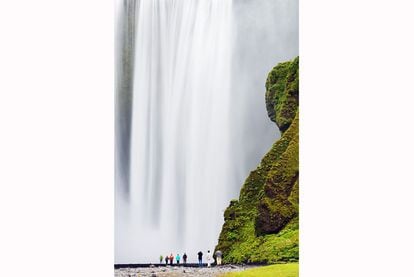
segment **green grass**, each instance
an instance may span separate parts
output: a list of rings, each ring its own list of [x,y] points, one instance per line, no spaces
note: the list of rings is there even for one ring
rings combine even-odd
[[[226,273],[220,277],[299,277],[299,263],[289,263],[287,264],[279,264],[267,266],[259,267],[238,272],[234,272]]]

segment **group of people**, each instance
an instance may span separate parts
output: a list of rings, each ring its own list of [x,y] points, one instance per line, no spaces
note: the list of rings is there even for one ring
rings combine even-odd
[[[174,256],[171,252],[171,254],[164,257],[161,254],[159,258],[160,264],[161,264],[164,260],[166,265],[171,264],[169,265],[173,265],[174,260]],[[207,263],[207,268],[208,266],[209,268],[214,261],[214,259],[212,255],[208,249],[206,257]],[[222,259],[222,252],[218,250],[215,254],[216,263],[217,265],[221,265]],[[197,254],[199,267],[203,266],[203,253],[204,252],[200,251]],[[176,264],[180,265],[181,258],[180,254],[177,253],[175,257]],[[184,266],[186,263],[187,265],[187,260],[188,256],[185,252],[182,257]]]
[[[173,265],[173,263],[174,257],[172,253],[170,255],[166,255],[165,258],[165,262],[167,266],[168,264]],[[177,252],[177,255],[175,257],[176,263],[179,264],[180,264],[181,257]],[[187,255],[188,254],[184,253],[182,258],[185,265],[187,262]],[[164,258],[161,254],[160,256],[160,263],[162,263],[164,259]]]

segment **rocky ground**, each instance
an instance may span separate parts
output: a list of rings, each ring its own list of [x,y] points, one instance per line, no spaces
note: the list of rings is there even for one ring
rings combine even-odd
[[[180,276],[191,277],[195,277],[199,276],[204,277],[214,277],[222,275],[224,273],[229,272],[240,271],[248,268],[245,266],[223,265],[223,266],[207,268],[207,267],[198,268],[196,267],[179,267],[175,266],[159,267],[133,268],[123,268],[115,270],[115,277],[166,277],[176,277]]]

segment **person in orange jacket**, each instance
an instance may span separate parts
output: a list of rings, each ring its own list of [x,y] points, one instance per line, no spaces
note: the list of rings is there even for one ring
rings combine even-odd
[[[171,265],[173,265],[173,261],[174,257],[172,253],[171,253],[169,258],[170,264]]]

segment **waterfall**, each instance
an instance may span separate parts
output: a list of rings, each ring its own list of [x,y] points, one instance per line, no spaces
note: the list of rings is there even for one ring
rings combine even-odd
[[[245,75],[245,69],[235,67],[235,24],[232,0],[117,0],[117,31],[116,111],[115,263],[137,263],[156,262],[159,255],[174,254],[187,252],[190,261],[195,261],[197,251],[214,250],[223,221],[223,213],[230,199],[237,197],[240,187],[248,173],[257,163],[276,137],[276,131],[266,117],[263,90],[259,88],[254,95],[260,102],[249,102],[249,98],[235,81],[235,72]],[[258,115],[258,120],[243,120],[252,113]],[[259,69],[260,74],[270,69],[268,65]],[[250,155],[243,153],[243,149],[254,153]],[[266,76],[263,73],[262,87]],[[243,78],[249,80],[248,74]]]

